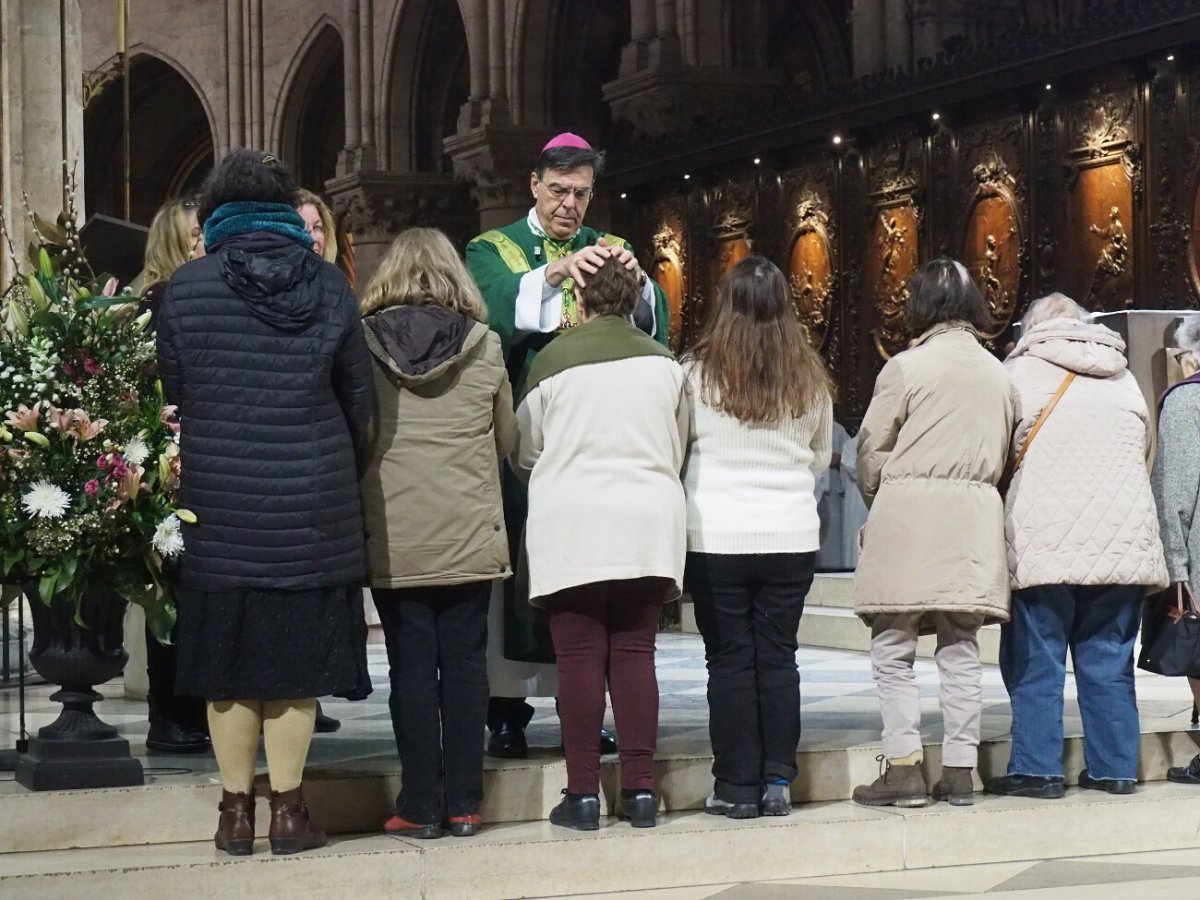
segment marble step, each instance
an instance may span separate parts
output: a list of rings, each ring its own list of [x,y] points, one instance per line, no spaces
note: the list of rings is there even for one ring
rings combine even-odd
[[[91,851],[0,853],[0,895],[9,900],[88,900],[101,895],[133,900],[178,896],[314,897],[471,898],[551,897],[743,882],[1200,847],[1200,832],[1185,825],[1200,818],[1200,790],[1155,783],[1126,798],[1076,789],[1058,802],[979,797],[974,807],[952,807],[943,803],[916,810],[865,809],[846,802],[804,805],[787,817],[735,822],[694,812],[666,815],[656,829],[637,829],[607,818],[598,832],[574,833],[543,822],[493,826],[474,838],[419,841],[367,835],[335,839],[327,848],[290,857],[271,857],[260,840],[252,857],[232,858],[214,850],[210,839],[148,847],[107,847]]]
[[[38,852],[86,848],[187,843],[211,839],[221,787],[211,778],[182,781],[151,775],[144,787],[33,793],[8,783],[0,793],[0,852]],[[332,834],[370,833],[388,817],[399,785],[398,764],[390,759],[373,758],[339,768],[310,768],[305,783],[306,796],[317,820]],[[544,757],[523,761],[489,761],[485,771],[483,817],[489,824],[545,821],[566,785],[565,766],[560,757]],[[797,804],[847,800],[855,785],[872,782],[878,775],[879,744],[865,743],[857,747],[801,748],[792,797]],[[679,754],[656,760],[656,779],[664,810],[672,814],[700,810],[712,784],[712,758],[706,749],[693,755]],[[1139,777],[1150,784],[1164,778],[1168,766],[1185,764],[1196,754],[1200,731],[1161,731],[1142,734]],[[1005,773],[1011,743],[1006,736],[982,741],[977,781]],[[1084,764],[1082,737],[1064,741],[1064,771],[1073,784]],[[619,790],[617,759],[609,756],[602,765],[603,802],[611,809]],[[940,744],[930,741],[925,745],[925,778],[932,785],[940,773]],[[263,836],[269,820],[265,783],[259,787],[258,822]]]

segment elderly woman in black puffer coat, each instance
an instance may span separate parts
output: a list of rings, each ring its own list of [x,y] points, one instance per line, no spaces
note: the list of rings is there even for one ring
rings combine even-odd
[[[207,255],[182,266],[171,279],[160,307],[157,332],[159,365],[168,402],[178,405],[181,422],[182,502],[198,519],[183,528],[184,548],[178,571],[179,657],[177,690],[207,699],[210,730],[224,789],[215,844],[233,855],[252,853],[254,830],[254,770],[260,730],[264,741],[271,786],[270,850],[283,855],[323,845],[326,835],[310,821],[300,788],[319,695],[363,696],[370,690],[361,622],[364,540],[356,470],[371,410],[371,365],[351,288],[340,271],[314,254],[302,220],[291,204],[297,185],[274,156],[238,149],[224,158],[206,182],[199,209]]]

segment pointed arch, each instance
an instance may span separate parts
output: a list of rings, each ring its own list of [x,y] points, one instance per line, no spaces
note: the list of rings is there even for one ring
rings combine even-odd
[[[444,139],[456,132],[457,115],[469,96],[469,53],[463,6],[448,0],[402,0],[393,13],[385,50],[379,110],[383,127],[379,139],[380,159],[395,172],[450,171],[442,149]]]
[[[343,35],[338,23],[325,13],[311,28],[294,57],[284,78],[270,131],[273,148],[291,168],[302,186],[320,192],[325,182],[335,175],[338,156],[345,144],[345,80]]]
[[[217,146],[216,121],[204,91],[188,71],[159,49],[139,43],[130,50],[131,221],[147,224],[163,201],[195,191],[212,166]],[[122,98],[122,79],[118,76],[84,110],[84,185],[87,210],[124,218],[124,152]]]

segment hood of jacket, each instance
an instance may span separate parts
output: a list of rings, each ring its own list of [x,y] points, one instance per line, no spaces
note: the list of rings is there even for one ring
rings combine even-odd
[[[222,280],[244,300],[257,318],[281,330],[297,331],[305,327],[317,310],[321,290],[318,275],[323,262],[316,254],[284,236],[267,233],[253,233],[224,242],[215,250]]]
[[[1025,356],[1039,358],[1065,369],[1084,375],[1103,378],[1118,375],[1127,368],[1124,340],[1113,330],[1103,325],[1067,318],[1056,318],[1038,324],[1025,333],[1009,356],[1010,360]]]
[[[485,337],[488,328],[466,316],[438,306],[404,305],[387,308],[364,319],[368,346],[374,356],[387,366],[399,379],[410,384],[417,384],[438,378]]]

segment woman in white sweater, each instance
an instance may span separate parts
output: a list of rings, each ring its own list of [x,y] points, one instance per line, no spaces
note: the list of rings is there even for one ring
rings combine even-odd
[[[734,267],[722,283],[702,334],[683,361],[693,421],[684,472],[688,547],[684,584],[692,596],[706,651],[714,788],[704,807],[710,813],[736,818],[789,814],[800,728],[799,678],[795,658],[799,620],[813,577],[820,527],[814,494],[815,478],[830,464],[832,428],[832,384],[822,360],[810,344],[794,309],[786,280],[778,268],[764,258],[749,257]]]

